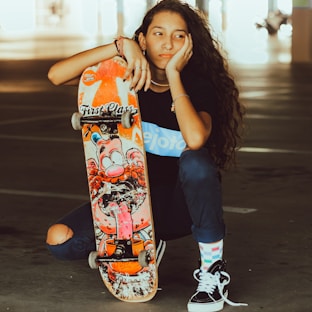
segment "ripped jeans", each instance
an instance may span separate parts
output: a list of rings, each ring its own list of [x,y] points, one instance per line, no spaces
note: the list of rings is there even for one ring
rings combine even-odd
[[[223,218],[221,186],[219,173],[211,158],[207,149],[204,148],[199,150],[187,150],[183,152],[178,160],[179,168],[179,175],[175,185],[169,185],[165,184],[155,186],[150,185],[155,229],[157,239],[167,240],[179,238],[192,233],[196,242],[210,243],[218,241],[224,238],[225,232],[225,226]],[[66,225],[72,229],[74,233],[73,237],[62,244],[56,245],[46,245],[51,253],[56,257],[64,260],[85,259],[91,251],[95,250],[95,243],[93,225],[90,203],[86,203],[56,222]]]

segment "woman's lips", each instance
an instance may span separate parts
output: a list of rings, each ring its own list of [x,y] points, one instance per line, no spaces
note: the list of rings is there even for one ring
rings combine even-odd
[[[159,56],[162,58],[170,58],[174,55],[172,54],[160,54]]]

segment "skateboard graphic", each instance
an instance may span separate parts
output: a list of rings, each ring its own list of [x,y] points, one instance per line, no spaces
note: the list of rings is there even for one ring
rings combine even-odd
[[[79,84],[78,95],[78,112],[73,114],[72,123],[75,130],[81,129],[84,149],[94,228],[96,244],[96,251],[89,253],[89,264],[91,268],[98,268],[103,281],[110,292],[117,298],[123,301],[134,302],[143,302],[152,299],[157,292],[158,282],[154,232],[148,180],[146,158],[144,148],[140,112],[136,93],[130,90],[130,80],[123,81],[123,77],[126,69],[126,62],[119,56],[88,68],[83,73]]]

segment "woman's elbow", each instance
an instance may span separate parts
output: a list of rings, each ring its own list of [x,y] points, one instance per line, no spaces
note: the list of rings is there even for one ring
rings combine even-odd
[[[49,70],[48,74],[47,76],[50,82],[55,85],[59,85],[60,83],[56,80],[52,70]]]
[[[64,83],[60,80],[58,76],[57,76],[53,67],[53,65],[49,70],[47,76],[50,82],[54,85],[58,86]]]
[[[198,150],[202,148],[206,143],[208,139],[208,137],[204,136],[192,136],[190,139],[186,140],[186,142],[188,149],[194,150]]]

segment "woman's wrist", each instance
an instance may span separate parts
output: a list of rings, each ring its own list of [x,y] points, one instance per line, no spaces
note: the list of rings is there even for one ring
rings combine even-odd
[[[180,72],[176,70],[170,69],[171,70],[167,69],[166,70],[166,76],[168,81],[170,85],[174,83],[178,80],[180,80]]]
[[[120,36],[114,41],[115,47],[119,56],[124,57],[124,55],[123,42],[125,38],[122,36]]]
[[[184,87],[182,82],[180,74],[178,71],[173,70],[171,71],[166,73],[166,76],[170,87],[172,98],[174,98],[180,94],[185,93],[184,91]]]
[[[185,93],[180,93],[182,94],[178,94],[175,98],[174,96],[171,107],[171,111],[175,113],[176,103],[177,101],[183,97],[189,98],[189,95]]]

